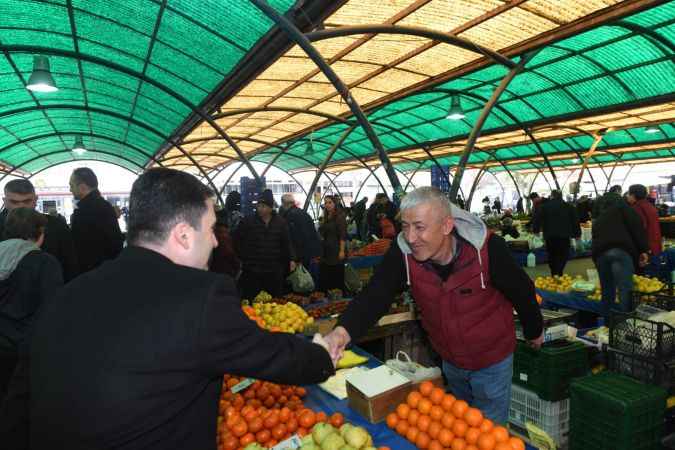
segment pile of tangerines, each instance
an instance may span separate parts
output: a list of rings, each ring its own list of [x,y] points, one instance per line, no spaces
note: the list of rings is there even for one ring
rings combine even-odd
[[[457,399],[429,381],[425,381],[414,391],[408,394],[406,401],[398,405],[395,411],[387,416],[386,423],[391,428],[421,449],[436,450],[525,450],[525,444],[520,438],[510,436],[506,428],[495,424],[490,420],[484,417],[480,410],[469,406],[465,401]]]
[[[329,417],[323,412],[316,412],[304,407],[301,399],[307,394],[304,388],[265,382],[259,380],[240,392],[232,393],[232,388],[245,379],[225,374],[219,405],[219,414],[217,420],[217,450],[241,450],[249,444],[256,442],[265,447],[270,448],[294,434],[302,437],[308,434],[316,423],[321,422],[329,423],[339,428],[344,422],[342,414],[336,413]]]

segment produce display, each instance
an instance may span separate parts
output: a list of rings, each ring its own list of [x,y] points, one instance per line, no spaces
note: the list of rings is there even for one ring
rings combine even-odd
[[[377,256],[384,255],[387,251],[391,244],[391,240],[387,239],[380,239],[357,249],[351,250],[349,254],[350,257],[363,256]]]
[[[329,317],[335,314],[339,314],[343,312],[347,307],[349,302],[348,300],[341,300],[309,308],[307,314],[312,318],[317,319]]]
[[[405,402],[398,405],[395,410],[386,417],[386,425],[421,449],[438,450],[450,449],[455,450],[525,450],[525,444],[521,439],[511,436],[505,427],[494,424],[491,420],[484,418],[480,410],[469,406],[467,402],[457,399],[429,381],[420,384],[419,389],[409,393]]]
[[[556,276],[537,277],[535,280],[535,287],[541,289],[556,292],[563,293],[570,292],[573,281],[583,279],[579,274],[575,279],[569,275],[565,274],[561,276],[556,275]]]
[[[633,275],[633,290],[637,292],[646,293],[652,293],[660,291],[664,289],[665,284],[656,278],[651,278],[643,276],[637,275]]]
[[[309,316],[302,307],[294,303],[279,304],[275,303],[254,303],[254,306],[242,306],[243,311],[249,318],[257,323],[262,328],[275,332],[284,332],[291,333],[302,332],[307,325],[311,325],[314,321],[314,318]]]
[[[347,423],[339,425],[331,420],[331,423],[317,423],[313,428],[311,434],[306,435],[302,440],[302,445],[298,450],[376,450],[373,444],[372,436],[363,428]],[[377,450],[389,450],[389,447],[379,447]]]

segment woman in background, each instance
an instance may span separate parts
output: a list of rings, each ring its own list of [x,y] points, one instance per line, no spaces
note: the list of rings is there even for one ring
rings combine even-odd
[[[324,200],[324,213],[320,221],[319,232],[322,239],[322,254],[320,266],[319,289],[325,292],[331,289],[339,289],[344,290],[344,270],[345,248],[347,233],[347,227],[345,215],[340,206],[337,197],[333,195],[327,195]]]

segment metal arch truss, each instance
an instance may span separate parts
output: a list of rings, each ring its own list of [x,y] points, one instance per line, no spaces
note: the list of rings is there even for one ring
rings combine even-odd
[[[358,103],[352,96],[348,88],[327,62],[323,58],[310,41],[295,25],[277,11],[265,0],[249,0],[274,22],[288,35],[291,40],[298,44],[329,80],[351,110],[356,120],[360,124],[369,140],[378,153],[382,164],[395,192],[395,197],[399,196],[402,188],[395,171],[382,144],[363,111]]]

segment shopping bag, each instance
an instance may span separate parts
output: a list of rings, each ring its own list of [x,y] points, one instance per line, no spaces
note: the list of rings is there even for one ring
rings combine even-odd
[[[529,248],[530,250],[534,250],[540,248],[544,246],[544,242],[543,239],[536,235],[530,235],[528,239]]]
[[[427,367],[423,366],[418,363],[411,360],[408,354],[402,351],[398,351],[395,358],[386,361],[386,366],[396,371],[410,380],[414,383],[439,377],[441,376],[441,370],[437,367]]]
[[[358,273],[351,264],[345,264],[344,277],[344,284],[346,289],[353,294],[357,293],[363,288],[362,283],[360,277]]]
[[[297,293],[308,293],[314,291],[314,282],[312,277],[308,270],[301,264],[298,264],[293,272],[289,275],[287,279],[290,283],[293,291]]]

